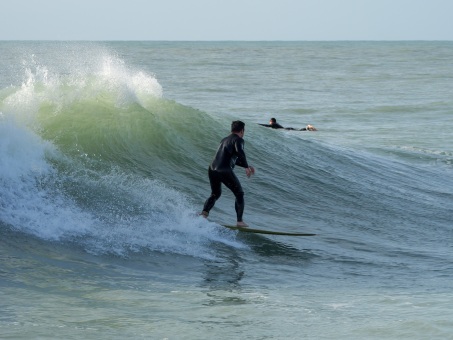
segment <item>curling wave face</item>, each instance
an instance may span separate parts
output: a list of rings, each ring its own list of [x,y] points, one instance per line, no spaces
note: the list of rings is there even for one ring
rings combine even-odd
[[[198,256],[210,256],[205,245],[218,240],[240,246],[230,238],[220,237],[221,232],[205,221],[194,216],[194,208],[184,191],[190,191],[191,184],[181,185],[181,190],[175,190],[162,174],[185,165],[191,170],[195,165],[192,155],[199,144],[188,137],[187,124],[200,125],[211,118],[195,110],[162,98],[162,88],[154,76],[127,68],[119,58],[100,54],[93,64],[101,66],[81,71],[77,66],[69,72],[57,72],[32,60],[25,69],[24,81],[20,87],[9,86],[0,92],[1,170],[0,177],[2,209],[1,223],[45,239],[62,240],[72,239],[82,243],[89,251],[122,253],[142,249],[167,251]],[[182,174],[175,174],[171,181],[187,182]]]

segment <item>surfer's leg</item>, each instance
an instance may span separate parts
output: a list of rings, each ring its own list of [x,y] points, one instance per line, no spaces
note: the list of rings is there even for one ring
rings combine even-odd
[[[209,168],[208,174],[210,182],[211,188],[211,195],[206,201],[203,208],[203,212],[201,213],[204,217],[208,216],[210,211],[214,206],[216,201],[220,198],[221,194],[221,181],[217,172],[210,169]]]
[[[236,198],[235,203],[235,208],[237,216],[237,222],[242,222],[243,214],[245,205],[244,194],[243,192],[239,192],[235,193]]]
[[[244,193],[242,187],[238,179],[232,170],[228,175],[224,177],[222,182],[232,191],[235,196],[235,207],[237,218],[238,225],[241,224],[241,226],[248,226],[242,221],[245,204]]]

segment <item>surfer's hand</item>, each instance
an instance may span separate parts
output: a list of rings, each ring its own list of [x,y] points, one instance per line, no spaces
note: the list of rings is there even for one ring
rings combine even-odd
[[[254,174],[255,174],[255,170],[253,166],[252,168],[251,166],[247,168],[246,169],[246,173],[247,177],[249,177]]]

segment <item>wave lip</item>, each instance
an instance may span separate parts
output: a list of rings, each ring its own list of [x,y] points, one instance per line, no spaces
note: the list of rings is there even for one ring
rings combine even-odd
[[[70,61],[70,65],[62,65],[55,67],[43,65],[37,61],[33,55],[29,61],[24,61],[24,78],[20,87],[8,92],[2,102],[2,109],[4,113],[11,113],[16,116],[36,116],[43,107],[52,106],[54,115],[58,113],[61,109],[76,102],[97,100],[101,102],[106,98],[114,99],[115,104],[119,107],[136,103],[145,106],[149,100],[162,97],[163,93],[162,87],[153,75],[127,67],[122,59],[106,54],[90,56],[91,62],[89,67],[82,61]]]

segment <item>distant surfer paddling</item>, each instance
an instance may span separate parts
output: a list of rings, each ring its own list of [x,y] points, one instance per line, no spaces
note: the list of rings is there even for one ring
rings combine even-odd
[[[235,208],[237,216],[237,227],[249,227],[243,220],[243,215],[245,203],[244,200],[244,192],[240,183],[233,170],[236,165],[245,168],[247,178],[255,173],[255,169],[248,164],[244,150],[244,144],[245,124],[241,121],[233,121],[231,125],[231,134],[222,139],[213,160],[208,169],[208,173],[211,189],[211,194],[205,203],[201,215],[207,219],[210,211],[214,206],[216,202],[221,196],[221,185],[222,183],[235,194]]]
[[[259,125],[272,128],[275,129],[296,130],[294,131],[317,131],[317,130],[314,126],[310,125],[308,125],[305,127],[300,129],[296,129],[291,127],[286,128],[279,124],[277,122],[275,118],[271,118],[269,122],[269,124],[259,124]]]

